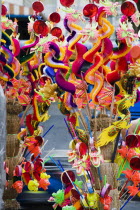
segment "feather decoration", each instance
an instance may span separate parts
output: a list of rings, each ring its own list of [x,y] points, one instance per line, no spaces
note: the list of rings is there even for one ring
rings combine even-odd
[[[127,121],[120,121],[122,120],[111,123],[116,126],[117,129],[128,129],[131,125],[130,123],[129,126]]]
[[[119,154],[117,154],[115,161],[115,163],[117,163],[119,167],[117,177],[118,179],[122,173],[123,170],[127,170],[130,169],[130,165],[128,161],[125,159]]]
[[[101,147],[107,145],[109,143],[114,141],[117,135],[118,135],[119,129],[118,129],[113,125],[112,125],[107,128],[103,129],[102,133],[100,134],[98,138],[96,143],[96,147]]]
[[[134,148],[135,151],[140,154],[140,148]]]
[[[120,121],[122,120],[112,123],[112,125],[107,128],[105,128],[99,136],[97,140],[96,146],[99,147],[106,145],[110,142],[113,142],[115,139],[118,133],[121,129],[127,129],[131,126],[130,124],[128,125],[127,121]]]

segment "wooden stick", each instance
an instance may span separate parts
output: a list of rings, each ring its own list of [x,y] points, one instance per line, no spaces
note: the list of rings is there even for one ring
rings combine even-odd
[[[79,113],[79,118],[85,130],[88,132],[88,131],[87,124],[86,126],[85,120],[82,113],[79,109],[77,109],[78,115]],[[77,112],[73,109],[75,113]],[[74,100],[74,102],[75,102],[75,101]]]
[[[84,125],[86,131],[88,132],[88,128],[83,115],[81,111],[79,110],[78,112]]]
[[[123,204],[120,209],[121,210],[126,206],[128,202],[132,200],[135,196],[132,196],[130,193],[130,196],[128,198]]]
[[[129,180],[128,178],[122,187],[119,195],[119,197],[120,199],[123,195],[124,190],[129,181]]]
[[[27,106],[22,116],[19,124],[21,125],[22,124],[25,117],[27,113],[32,106],[33,105],[27,105]]]
[[[110,126],[112,122],[112,118],[114,106],[115,92],[115,86],[114,84],[113,89],[112,99],[110,113],[110,117],[109,122],[110,120],[109,124]]]
[[[96,111],[96,107],[95,105],[94,118],[94,138],[96,141],[96,137],[97,127],[97,122]]]
[[[121,189],[119,196],[119,199],[121,197],[125,189],[125,188],[127,185],[129,181],[129,179],[127,179]],[[132,177],[136,171],[133,171],[131,176],[130,179],[130,181]]]
[[[21,163],[24,157],[23,156],[26,148],[27,147],[23,148],[23,142],[19,149],[18,156],[19,157],[17,161],[16,165],[21,164]],[[22,157],[22,160],[21,159]]]
[[[117,135],[114,149],[111,160],[112,163],[114,163],[115,158],[117,150],[119,140],[120,136],[121,130],[120,130]]]
[[[86,88],[84,88],[84,91],[86,96],[87,106],[86,105],[87,109],[89,118],[90,121],[91,119],[91,112],[89,104],[88,96]],[[85,82],[83,76],[83,72],[81,72],[81,77],[84,84]]]
[[[71,122],[70,121],[70,126],[72,131],[74,135],[74,140],[76,140],[77,142],[78,138],[77,135]]]
[[[48,140],[46,140],[46,141],[43,145],[41,149],[41,153],[42,151],[47,143],[48,143]]]
[[[56,148],[54,148],[51,150],[44,156],[43,161],[44,162],[46,157]]]
[[[127,191],[121,195],[122,196],[118,198],[121,199],[123,198],[121,197],[124,197],[127,193],[129,190],[125,190]]]
[[[87,106],[85,107],[86,115],[87,115],[90,120],[91,118],[89,114],[88,107]]]
[[[64,117],[64,121],[69,132],[73,140],[73,136],[70,129],[66,119]]]

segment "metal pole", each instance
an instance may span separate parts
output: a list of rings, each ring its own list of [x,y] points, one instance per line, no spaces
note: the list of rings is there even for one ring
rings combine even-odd
[[[3,201],[2,197],[3,197],[4,186],[6,179],[6,175],[4,169],[4,163],[3,165],[4,159],[6,148],[6,101],[3,90],[0,84],[0,209],[3,209]],[[2,33],[1,20],[1,13],[2,1],[0,0],[0,40],[1,38]]]
[[[6,148],[6,101],[4,93],[2,88],[0,84],[0,209],[3,209],[3,202],[2,195],[3,197],[4,186],[6,181],[6,177],[4,169],[4,160]]]
[[[1,24],[1,7],[2,3],[1,0],[0,1],[0,40],[1,38],[1,31],[2,33]]]

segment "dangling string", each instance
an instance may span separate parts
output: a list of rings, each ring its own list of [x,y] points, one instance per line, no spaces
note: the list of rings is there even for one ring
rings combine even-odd
[[[54,148],[48,152],[43,159],[44,163],[45,164],[49,159],[49,158],[45,160],[45,158],[56,148]],[[52,156],[54,156],[53,154]]]
[[[46,132],[42,137],[43,139],[45,137],[48,132],[52,129],[54,125],[52,125]],[[35,149],[36,145],[34,145],[33,149],[26,154],[25,157],[26,159],[30,153],[31,155],[31,152]]]
[[[44,133],[45,134],[41,137],[44,138],[49,131],[55,126],[53,125]]]
[[[64,169],[60,161],[61,160],[57,160],[62,170],[64,171]]]
[[[63,172],[62,168],[58,165],[56,161],[50,156],[49,155],[50,160],[56,165],[61,172]]]
[[[43,145],[41,149],[41,153],[42,151],[47,143],[48,143],[48,140],[46,140],[46,141]]]
[[[83,195],[82,195],[77,187],[71,179],[68,173],[66,172],[68,171],[65,171],[59,159],[58,161],[60,165],[60,167],[55,160],[50,156],[49,157],[54,164],[58,167],[61,172],[65,172],[71,183],[79,194],[83,199]]]

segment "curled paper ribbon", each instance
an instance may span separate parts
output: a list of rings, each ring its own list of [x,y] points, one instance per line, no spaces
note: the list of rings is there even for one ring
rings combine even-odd
[[[40,37],[36,36],[34,38],[27,41],[26,41],[24,46],[20,48],[22,49],[22,50],[34,47],[34,45],[35,47],[38,42],[39,42],[39,38]]]
[[[64,90],[70,92],[72,94],[74,94],[76,90],[75,85],[65,80],[61,72],[59,71],[61,70],[57,70],[56,75],[56,81],[59,87],[63,89],[61,90]]]
[[[19,42],[16,38],[12,38],[12,52],[15,57],[19,55],[20,51],[20,46]]]

